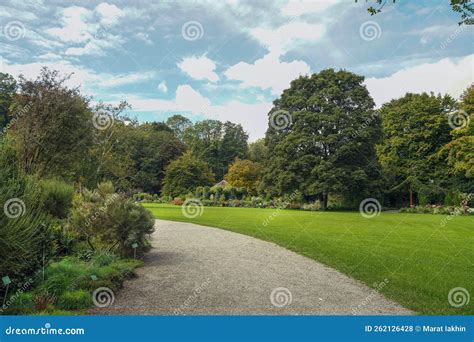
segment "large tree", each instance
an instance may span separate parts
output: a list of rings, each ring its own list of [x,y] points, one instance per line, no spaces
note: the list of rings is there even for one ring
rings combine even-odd
[[[11,107],[12,120],[13,124],[10,130],[15,141],[22,168],[28,173],[36,173],[42,176],[55,176],[70,180],[78,179],[81,175],[84,160],[87,160],[88,153],[93,141],[93,116],[87,99],[81,95],[77,88],[70,88],[66,86],[67,77],[61,77],[58,72],[43,68],[37,79],[31,81],[20,76],[18,84],[19,91],[15,98]]]
[[[167,126],[171,128],[175,134],[179,139],[183,139],[183,135],[186,129],[187,129],[192,126],[192,121],[187,118],[181,115],[177,114],[172,116],[168,118],[166,122]]]
[[[448,123],[448,114],[454,110],[456,105],[454,99],[449,96],[444,96],[424,93],[420,94],[409,94],[384,104],[380,110],[383,128],[383,142],[377,146],[377,150],[380,162],[389,178],[394,191],[398,190],[413,193],[422,193],[426,196],[440,196],[442,192],[442,177],[443,171],[438,171],[444,167],[434,157],[436,152],[451,140],[450,133],[451,128]]]
[[[266,134],[266,145],[268,149],[268,157],[264,179],[267,191],[275,195],[288,194],[298,190],[309,200],[318,198],[324,210],[327,206],[329,193],[341,194],[351,201],[373,194],[374,181],[378,175],[378,167],[374,146],[379,136],[380,128],[379,119],[373,110],[375,104],[363,83],[364,78],[344,70],[338,71],[328,69],[309,76],[303,76],[291,82],[290,88],[285,90],[279,99],[274,101],[274,107],[269,114],[269,127]]]
[[[217,120],[204,120],[197,123],[185,130],[184,135],[184,141],[191,151],[199,158],[207,162],[218,179],[222,179],[227,171],[229,164],[236,158],[245,158],[247,151],[247,142],[248,136],[243,129],[241,125],[228,122],[223,123]]]

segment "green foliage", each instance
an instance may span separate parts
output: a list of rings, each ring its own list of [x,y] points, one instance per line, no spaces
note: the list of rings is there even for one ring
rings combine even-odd
[[[451,97],[422,93],[424,94],[407,94],[403,97],[384,104],[380,110],[383,129],[383,140],[377,147],[377,151],[380,162],[389,180],[388,185],[395,191],[410,191],[435,194],[442,192],[442,183],[446,177],[445,172],[445,162],[435,158],[438,151],[441,147],[450,141],[450,128],[448,124],[448,115],[455,107],[455,102]]]
[[[121,255],[132,255],[132,244],[138,243],[140,252],[147,249],[146,236],[154,231],[154,221],[149,213],[143,208],[121,194],[113,192],[113,186],[109,183],[101,183],[96,190],[92,191],[84,190],[75,201],[74,206],[69,223],[69,228],[77,235],[79,239],[87,241],[92,249],[96,249],[96,244],[111,249],[116,249]]]
[[[40,270],[43,262],[47,262],[52,253],[52,240],[50,226],[52,222],[50,216],[43,211],[43,205],[37,181],[32,177],[26,177],[18,167],[18,161],[11,145],[4,139],[0,139],[0,204],[3,210],[0,215],[0,276],[8,275],[12,281],[11,291],[15,290],[17,284],[21,283],[32,275]],[[4,287],[0,288],[0,296],[3,295]]]
[[[30,80],[20,77],[18,82],[19,92],[12,105],[12,111],[14,123],[9,131],[14,138],[21,167],[27,174],[37,174],[42,177],[58,177],[65,180],[73,181],[82,170],[84,161],[88,161],[88,154],[92,141],[93,134],[92,114],[89,108],[87,99],[75,88],[71,89],[64,85],[68,77],[61,78],[58,72],[44,68],[37,79]]]
[[[187,118],[181,115],[174,115],[170,117],[166,120],[166,125],[171,128],[177,138],[181,140],[183,139],[184,133],[186,130],[192,126],[192,122]]]
[[[58,299],[56,306],[60,309],[69,310],[74,310],[86,308],[90,307],[93,303],[91,294],[87,291],[83,290],[77,290],[73,291],[67,291],[62,294]]]
[[[13,101],[13,98],[16,92],[17,88],[17,84],[15,79],[11,75],[0,72],[0,129],[4,129],[10,122],[11,116],[9,113],[9,109]],[[0,135],[4,133],[1,131]]]
[[[43,204],[43,209],[48,213],[54,217],[62,219],[67,217],[69,211],[72,206],[72,200],[74,192],[74,187],[62,181],[51,179],[45,179],[39,181],[39,185],[41,189],[41,201]]]
[[[258,139],[257,141],[253,142],[248,145],[248,154],[247,152],[248,159],[254,162],[262,163],[266,160],[267,156],[267,148],[265,145],[265,140],[263,139]]]
[[[374,146],[380,136],[380,120],[373,110],[374,103],[363,83],[364,78],[346,71],[336,71],[328,69],[309,76],[303,76],[291,82],[290,88],[285,90],[279,99],[274,101],[274,107],[269,114],[270,125],[266,134],[266,145],[268,149],[268,156],[263,182],[265,191],[273,196],[300,191],[308,201],[320,199],[324,210],[327,206],[329,193],[337,193],[352,198],[363,198],[374,194],[378,177],[378,164],[375,153]],[[282,119],[286,119],[287,123],[284,127],[273,127]]]
[[[251,194],[256,194],[259,187],[262,175],[262,168],[260,164],[256,162],[249,160],[242,160],[237,158],[230,166],[226,175],[225,178],[230,184],[236,187],[244,188]]]
[[[194,155],[207,163],[218,180],[221,180],[224,176],[230,163],[236,158],[245,158],[247,151],[247,144],[248,136],[243,129],[241,125],[228,122],[223,123],[217,120],[204,120],[186,129],[183,134],[183,140]]]
[[[185,194],[194,192],[197,187],[200,186],[212,185],[215,180],[214,175],[211,171],[207,163],[197,158],[192,153],[187,153],[176,160],[172,161],[166,169],[163,188],[164,195],[175,197]]]

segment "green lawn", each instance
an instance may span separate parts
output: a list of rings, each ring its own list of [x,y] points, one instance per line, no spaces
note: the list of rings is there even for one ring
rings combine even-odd
[[[452,307],[448,301],[448,293],[452,288],[461,287],[467,289],[470,295],[474,297],[474,217],[461,216],[453,217],[444,226],[440,223],[447,218],[443,215],[384,213],[372,219],[363,218],[358,212],[314,212],[289,210],[205,207],[202,216],[192,219],[184,218],[180,206],[156,204],[143,204],[158,218],[168,220],[192,222],[225,229],[273,242],[305,256],[317,260],[359,280],[372,287],[387,278],[389,283],[380,290],[385,296],[421,314],[474,314],[474,298],[467,304],[458,308]]]

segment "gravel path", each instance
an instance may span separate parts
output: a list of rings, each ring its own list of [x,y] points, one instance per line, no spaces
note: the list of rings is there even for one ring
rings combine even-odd
[[[92,310],[92,314],[120,315],[288,315],[377,315],[382,314],[401,315],[412,314],[412,312],[389,300],[362,284],[326,266],[271,243],[228,231],[186,223],[156,220],[156,230],[153,236],[153,249],[145,256],[145,266],[137,270],[138,277],[124,283],[124,287],[118,294],[110,307]]]

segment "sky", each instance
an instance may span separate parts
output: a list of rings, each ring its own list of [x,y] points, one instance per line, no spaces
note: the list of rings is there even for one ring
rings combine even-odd
[[[451,10],[448,0],[388,1],[379,14],[371,17],[367,11],[368,3],[362,0],[318,1],[260,1],[256,0],[182,1],[86,1],[0,0],[0,71],[35,79],[43,65],[66,74],[74,73],[68,82],[70,86],[80,86],[83,93],[92,97],[93,102],[117,103],[125,99],[132,107],[128,114],[142,121],[161,121],[174,114],[182,114],[194,121],[208,118],[241,123],[252,141],[264,136],[272,103],[299,75],[309,75],[328,68],[343,69],[365,76],[365,83],[377,106],[410,92],[424,92],[447,93],[457,98],[468,85],[474,82],[473,26],[459,26],[460,16]]]

